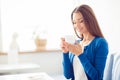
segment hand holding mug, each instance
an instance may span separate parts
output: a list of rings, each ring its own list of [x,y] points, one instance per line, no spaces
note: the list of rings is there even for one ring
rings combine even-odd
[[[63,52],[66,53],[68,52],[68,48],[67,43],[65,40],[65,38],[61,38],[61,42],[60,46]]]

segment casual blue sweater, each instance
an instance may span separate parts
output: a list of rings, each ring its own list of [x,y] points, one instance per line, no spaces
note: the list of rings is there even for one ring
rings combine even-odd
[[[104,69],[105,67],[107,57],[109,49],[108,50],[108,45],[107,41],[103,38],[99,37],[95,37],[89,45],[85,46],[84,51],[83,53],[78,56],[78,57],[80,60],[83,66],[88,79],[89,80],[103,80]],[[73,54],[69,52],[65,53],[63,53],[63,65],[64,75],[67,79],[71,79],[74,80],[74,76],[73,63],[74,54]]]

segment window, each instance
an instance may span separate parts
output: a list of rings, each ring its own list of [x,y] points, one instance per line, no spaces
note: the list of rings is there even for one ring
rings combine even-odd
[[[1,10],[1,15],[2,33],[3,51],[7,51],[9,49],[10,41],[11,43],[13,33],[17,32],[18,36],[18,43],[21,51],[24,50],[31,50],[35,49],[35,46],[33,38],[33,33],[36,31],[40,33],[41,34],[43,29],[44,30],[46,31],[46,34],[43,36],[47,38],[47,47],[48,49],[55,48],[59,48],[59,43],[60,37],[64,34],[73,34],[73,31],[70,16],[72,11],[74,7],[73,0],[1,0],[1,5],[2,3]]]
[[[28,50],[34,50],[35,48],[35,46],[33,38],[33,34],[35,31],[39,32],[42,36],[43,37],[41,33],[45,31],[47,33],[43,36],[46,37],[47,39],[47,49],[59,49],[60,37],[67,34],[72,34],[74,33],[72,24],[71,23],[71,18],[70,20],[71,11],[76,7],[74,6],[79,5],[85,3],[86,3],[92,7],[95,13],[102,30],[110,45],[110,49],[114,51],[117,50],[119,50],[119,42],[120,40],[117,35],[119,34],[119,27],[120,23],[118,22],[120,18],[119,17],[119,4],[120,2],[118,0],[114,1],[110,1],[108,2],[104,0],[97,1],[93,0],[90,1],[88,0],[46,0],[0,0],[1,4],[0,9],[0,50],[6,51],[10,48],[9,47],[13,33],[16,32],[18,33],[18,40],[19,46],[21,51]],[[118,41],[113,41],[116,40]],[[102,3],[102,7],[101,5]],[[114,26],[114,30],[113,28]]]

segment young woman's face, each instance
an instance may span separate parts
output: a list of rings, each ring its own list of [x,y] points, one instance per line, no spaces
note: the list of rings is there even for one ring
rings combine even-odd
[[[78,12],[79,13],[73,13],[73,24],[74,28],[79,35],[81,35],[87,32],[88,32],[86,28],[84,20],[82,14]]]

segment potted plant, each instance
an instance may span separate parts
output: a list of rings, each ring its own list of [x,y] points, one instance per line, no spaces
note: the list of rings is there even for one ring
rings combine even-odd
[[[36,35],[35,41],[36,49],[37,51],[41,50],[45,50],[46,48],[47,43],[47,39],[40,38],[37,36]]]
[[[47,43],[46,34],[47,34],[46,30],[42,29],[38,30],[40,29],[36,29],[33,33],[34,37],[34,41],[36,46],[36,50],[39,51],[47,49],[46,48]]]

